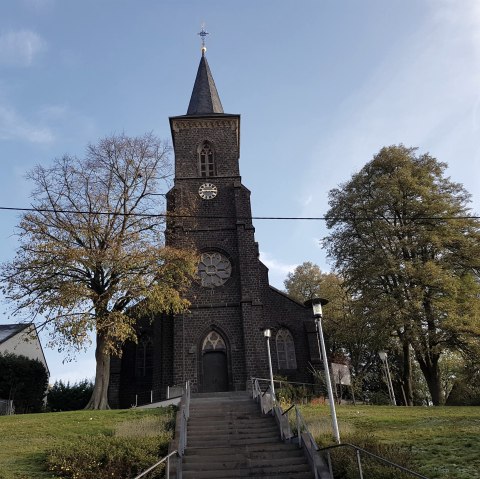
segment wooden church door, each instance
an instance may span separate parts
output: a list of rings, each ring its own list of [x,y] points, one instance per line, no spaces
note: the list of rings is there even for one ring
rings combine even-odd
[[[215,331],[211,331],[206,337],[203,343],[202,352],[202,392],[215,392],[228,391],[228,366],[226,345],[222,337]]]

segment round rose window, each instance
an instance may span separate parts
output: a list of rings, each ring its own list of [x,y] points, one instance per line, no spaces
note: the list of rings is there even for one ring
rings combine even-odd
[[[201,280],[201,285],[205,287],[214,287],[223,285],[231,275],[231,263],[225,256],[217,252],[210,252],[201,254],[198,270],[198,274]]]

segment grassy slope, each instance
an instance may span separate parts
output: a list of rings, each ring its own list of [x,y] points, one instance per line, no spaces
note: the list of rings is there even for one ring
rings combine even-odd
[[[476,477],[480,478],[480,407],[451,407],[433,408],[415,407],[411,408],[382,406],[342,406],[337,408],[337,413],[342,442],[349,442],[349,436],[357,434],[369,434],[375,436],[380,442],[411,447],[417,471],[432,479],[468,479]],[[328,406],[303,406],[302,411],[308,423],[312,425],[314,434],[324,446],[331,443],[330,422]]]
[[[396,408],[384,406],[342,406],[337,409],[342,439],[346,443],[353,434],[371,434],[384,443],[411,446],[417,466],[417,470],[432,479],[468,479],[480,477],[480,408],[454,407],[446,408]],[[43,470],[42,463],[45,451],[54,445],[84,434],[110,433],[118,423],[148,414],[155,414],[154,410],[116,410],[112,411],[82,411],[63,413],[23,415],[4,417],[0,416],[0,478],[17,479],[45,479],[52,477]],[[303,413],[313,432],[323,446],[331,443],[329,410],[327,406],[303,406]]]
[[[162,414],[161,410],[130,410],[92,411],[81,411],[57,413],[20,415],[14,416],[0,416],[0,479],[44,479],[53,477],[43,469],[43,460],[45,456],[45,451],[55,445],[83,435],[110,434],[118,423],[147,415],[156,414]]]

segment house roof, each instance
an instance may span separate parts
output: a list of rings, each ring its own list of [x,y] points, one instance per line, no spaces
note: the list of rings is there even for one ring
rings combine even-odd
[[[193,115],[222,114],[224,113],[222,105],[216,88],[215,83],[206,58],[202,51],[202,54],[195,81],[191,97],[187,112],[187,116]]]
[[[31,323],[15,323],[17,324],[12,324],[0,325],[0,344],[6,341],[20,332],[31,325]]]

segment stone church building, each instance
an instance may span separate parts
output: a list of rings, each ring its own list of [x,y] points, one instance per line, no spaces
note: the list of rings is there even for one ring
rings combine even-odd
[[[171,117],[170,124],[175,156],[175,174],[174,185],[167,195],[167,210],[178,215],[167,224],[166,244],[177,247],[195,247],[199,252],[198,279],[191,287],[188,295],[191,305],[188,313],[168,316],[163,315],[138,325],[139,344],[130,343],[125,346],[121,358],[112,358],[109,397],[111,407],[125,407],[165,398],[168,386],[179,385],[190,379],[193,392],[246,390],[249,386],[251,377],[269,378],[267,346],[263,332],[267,327],[273,331],[270,341],[274,374],[288,377],[292,381],[310,382],[309,363],[319,360],[312,312],[280,291],[269,285],[267,268],[260,260],[251,217],[250,191],[242,184],[239,167],[240,145],[240,114],[225,114],[203,49],[189,105],[186,115]]]

